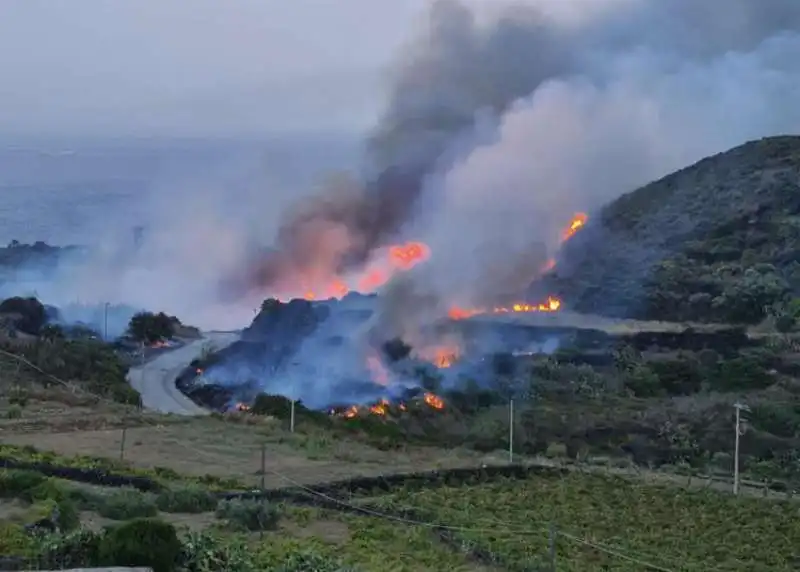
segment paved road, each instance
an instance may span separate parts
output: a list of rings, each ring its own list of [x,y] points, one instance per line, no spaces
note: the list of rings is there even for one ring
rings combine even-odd
[[[216,349],[221,349],[235,342],[239,337],[239,333],[225,333],[210,332],[204,333],[204,337],[182,347],[162,354],[142,366],[131,369],[128,374],[128,380],[132,387],[141,393],[144,409],[181,415],[208,415],[208,411],[197,405],[176,388],[175,380],[184,368],[194,359],[201,355],[206,344],[210,344]]]

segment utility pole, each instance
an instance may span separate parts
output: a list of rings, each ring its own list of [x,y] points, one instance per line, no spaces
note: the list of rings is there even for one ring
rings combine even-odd
[[[735,412],[735,441],[734,464],[733,494],[738,496],[739,482],[739,462],[740,438],[744,433],[745,430],[741,423],[741,410],[750,411],[749,407],[738,402],[734,404]]]
[[[105,302],[104,307],[104,332],[103,339],[106,343],[108,340],[108,316],[109,302]]]
[[[509,404],[509,463],[513,463],[513,457],[514,419],[514,402],[512,397]]]

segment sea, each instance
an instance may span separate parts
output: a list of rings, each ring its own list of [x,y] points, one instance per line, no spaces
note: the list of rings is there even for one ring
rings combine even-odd
[[[0,245],[15,240],[25,243],[43,241],[52,244],[93,244],[109,231],[123,232],[147,223],[156,205],[169,203],[172,195],[179,202],[192,204],[194,196],[226,196],[225,202],[240,207],[240,213],[247,210],[247,198],[261,194],[260,199],[275,197],[282,207],[305,194],[332,172],[357,168],[361,155],[360,139],[356,134],[292,134],[244,140],[218,139],[43,139],[19,141],[0,141]]]

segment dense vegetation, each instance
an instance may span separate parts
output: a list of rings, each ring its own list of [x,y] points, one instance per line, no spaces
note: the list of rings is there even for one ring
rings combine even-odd
[[[800,169],[800,137],[785,136],[754,141],[702,161],[619,198],[590,219],[590,224],[565,246],[563,256],[546,285],[562,295],[570,309],[606,315],[675,321],[708,321],[734,323],[756,323],[773,314],[790,316],[784,327],[792,327],[798,307],[790,301],[800,293],[800,196],[797,180]]]
[[[181,325],[180,320],[174,316],[169,316],[163,312],[156,313],[148,312],[138,312],[131,318],[128,329],[128,334],[131,339],[140,342],[153,343],[166,340],[171,339],[175,336],[177,330]]]
[[[588,570],[642,570],[647,568],[612,554],[616,552],[671,570],[701,571],[721,569],[732,570],[794,570],[798,564],[795,547],[800,531],[795,503],[745,498],[736,499],[726,494],[708,490],[685,490],[599,475],[575,474],[558,478],[536,477],[526,481],[510,481],[467,487],[450,487],[419,491],[397,492],[380,500],[379,507],[409,512],[418,518],[464,528],[453,531],[465,544],[483,549],[494,556],[505,571],[548,569],[548,545],[553,524],[556,532],[556,566],[558,570],[581,572]],[[607,548],[612,552],[586,545],[580,539]]]

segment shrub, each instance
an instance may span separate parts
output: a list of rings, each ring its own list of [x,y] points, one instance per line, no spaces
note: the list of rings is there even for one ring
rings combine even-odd
[[[22,407],[16,404],[12,404],[14,405],[10,405],[6,412],[6,417],[9,419],[21,419],[23,412]]]
[[[123,489],[112,493],[105,497],[101,503],[97,508],[98,512],[101,516],[115,520],[127,520],[136,518],[151,517],[156,515],[158,511],[156,506],[152,499],[137,491],[128,489],[128,490]]]
[[[44,483],[47,479],[43,474],[32,471],[20,470],[5,470],[0,470],[0,497],[21,497],[28,491]]]
[[[282,564],[277,568],[277,572],[306,572],[310,571],[319,572],[349,572],[354,569],[342,565],[338,560],[328,557],[306,550],[289,553]]]
[[[176,318],[168,316],[162,312],[156,314],[149,312],[141,312],[134,315],[131,319],[128,326],[128,332],[131,338],[137,341],[152,343],[171,338],[174,336],[174,330],[175,326],[181,324]]]
[[[18,386],[14,386],[9,393],[8,400],[9,404],[17,405],[21,408],[26,407],[30,399],[28,390]]]
[[[257,566],[251,551],[244,542],[238,539],[231,539],[224,541],[203,531],[202,533],[190,533],[188,537],[184,543],[180,559],[181,567],[188,572],[253,572],[264,569]]]
[[[92,567],[100,565],[99,551],[103,535],[89,530],[82,529],[65,534],[54,534],[43,537],[38,543],[37,560],[40,567],[57,569]]]
[[[549,444],[545,453],[545,457],[553,459],[560,458],[566,458],[568,454],[567,447],[564,443],[552,443]]]
[[[176,567],[182,548],[175,529],[171,524],[155,519],[135,519],[111,528],[106,534],[100,543],[99,550],[99,560],[102,565],[111,566],[134,566],[151,567],[154,572],[172,572]]]
[[[648,397],[654,397],[663,394],[663,391],[659,377],[651,369],[644,365],[635,365],[624,374],[624,384],[626,388],[632,392],[634,396],[643,398]]]
[[[35,548],[35,544],[31,536],[27,534],[23,526],[5,522],[0,522],[0,555],[7,556],[30,556]]]
[[[0,314],[13,314],[19,316],[14,325],[16,329],[22,332],[33,335],[38,335],[40,331],[45,324],[47,319],[45,307],[40,301],[33,297],[26,298],[20,297],[12,297],[0,302]]]
[[[276,528],[280,516],[279,511],[276,507],[270,505],[265,502],[234,499],[220,501],[217,507],[216,513],[217,517],[227,520],[230,524],[236,527],[251,531],[266,530]]]
[[[79,526],[79,517],[78,512],[74,504],[67,499],[57,500],[48,499],[37,501],[30,507],[26,524],[34,524],[46,521],[50,523],[58,530],[66,532],[66,531],[73,530]]]
[[[214,510],[217,506],[217,499],[215,495],[207,490],[198,486],[186,486],[184,487],[174,488],[161,492],[156,498],[156,505],[160,511],[175,513],[187,513],[192,514],[205,512]]]

